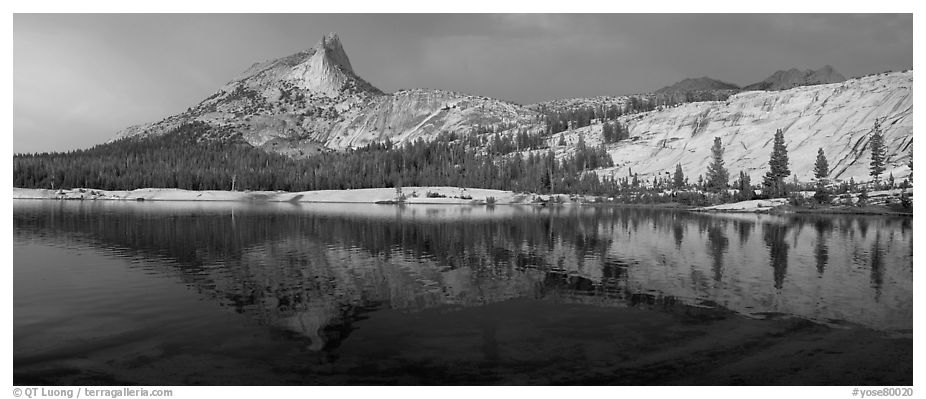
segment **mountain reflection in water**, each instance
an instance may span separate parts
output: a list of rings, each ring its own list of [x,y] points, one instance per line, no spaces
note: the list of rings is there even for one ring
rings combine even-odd
[[[590,208],[478,207],[258,204],[219,204],[19,201],[14,206],[15,241],[94,249],[119,257],[144,261],[132,265],[179,280],[219,306],[249,316],[259,324],[285,328],[307,337],[311,351],[335,347],[352,332],[351,324],[365,313],[383,308],[409,312],[442,306],[476,306],[518,298],[623,307],[659,303],[715,308],[758,318],[784,314],[825,323],[862,325],[874,329],[901,333],[912,331],[912,231],[909,218],[833,216],[710,215],[657,210],[594,207]]]

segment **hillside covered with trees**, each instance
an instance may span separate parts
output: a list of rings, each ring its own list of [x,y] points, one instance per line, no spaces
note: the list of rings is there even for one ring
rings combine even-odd
[[[253,147],[237,136],[214,139],[219,133],[206,124],[190,122],[165,135],[124,139],[86,149],[62,153],[18,154],[13,159],[14,187],[54,189],[84,187],[108,190],[128,190],[140,188],[176,188],[194,190],[271,190],[296,191],[390,187],[398,185],[449,185],[503,189],[516,191],[603,194],[604,189],[596,174],[587,171],[613,165],[603,147],[591,147],[580,142],[572,155],[558,161],[552,151],[531,151],[528,156],[513,152],[523,144],[522,149],[536,148],[536,140],[525,134],[514,138],[497,135],[491,138],[446,133],[431,141],[418,140],[399,146],[390,142],[376,143],[343,152],[323,152],[301,159],[268,152]]]

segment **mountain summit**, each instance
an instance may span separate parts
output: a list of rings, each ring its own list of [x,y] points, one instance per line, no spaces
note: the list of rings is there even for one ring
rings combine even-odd
[[[700,78],[687,78],[668,86],[662,88],[656,91],[656,93],[676,93],[700,91],[727,90],[738,90],[739,86],[729,83],[717,80],[705,76]]]
[[[807,70],[801,71],[795,68],[786,71],[782,70],[777,71],[766,79],[760,82],[745,86],[743,90],[749,91],[756,90],[784,90],[800,86],[804,86],[820,84],[837,83],[845,81],[845,77],[839,73],[831,65],[827,65],[817,70]]]
[[[284,80],[292,83],[299,88],[333,97],[338,95],[350,79],[357,79],[349,60],[336,33],[329,33],[311,50],[315,52],[303,62],[293,67],[289,73],[284,76]]]
[[[332,32],[324,36],[320,42],[315,47],[316,51],[323,52],[336,64],[348,71],[353,72],[350,62],[342,46],[339,38],[337,34]]]
[[[337,97],[348,92],[364,91],[370,94],[381,94],[380,90],[374,87],[356,75],[347,55],[336,33],[328,33],[315,46],[299,53],[253,65],[240,76],[223,87],[223,91],[232,91],[241,85],[257,90],[273,87],[287,89],[299,88],[314,94],[330,97]]]
[[[249,144],[272,151],[294,155],[303,155],[324,149],[340,149],[365,145],[375,141],[427,139],[442,132],[464,133],[478,129],[507,130],[518,124],[527,125],[539,119],[536,112],[512,103],[440,90],[417,89],[385,94],[356,74],[337,34],[329,32],[313,47],[291,55],[255,64],[206,99],[182,113],[157,122],[130,127],[118,133],[117,138],[163,134],[186,123],[200,122],[208,126],[209,137],[221,139],[239,135]]]

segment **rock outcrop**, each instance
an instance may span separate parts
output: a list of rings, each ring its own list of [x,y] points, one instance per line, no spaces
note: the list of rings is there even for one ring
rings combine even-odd
[[[783,129],[787,144],[792,174],[802,181],[811,181],[817,149],[823,148],[831,167],[830,179],[869,181],[870,150],[868,146],[875,121],[880,121],[887,150],[887,167],[882,178],[891,173],[899,180],[911,173],[907,165],[912,155],[913,125],[912,71],[867,76],[839,83],[799,87],[782,91],[755,91],[736,94],[727,101],[689,103],[667,109],[622,117],[621,123],[627,124],[631,138],[608,146],[616,167],[598,171],[603,175],[627,176],[629,171],[650,177],[674,172],[675,165],[680,163],[692,182],[706,170],[711,158],[710,148],[714,137],[720,137],[725,148],[724,160],[733,177],[743,170],[751,176],[753,183],[759,183],[766,170],[776,129]],[[591,146],[601,141],[601,124],[563,133],[571,136],[583,135]],[[558,136],[549,139],[556,143]]]

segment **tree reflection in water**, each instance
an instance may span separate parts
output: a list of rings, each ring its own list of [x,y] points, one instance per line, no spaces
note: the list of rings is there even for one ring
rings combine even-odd
[[[700,306],[706,304],[749,315],[775,310],[822,321],[839,318],[876,328],[899,329],[912,325],[912,238],[908,219],[807,216],[706,215],[664,210],[599,207],[542,209],[533,207],[380,207],[340,205],[336,207],[290,204],[183,206],[179,205],[45,202],[15,208],[13,221],[17,239],[93,247],[121,257],[146,260],[141,264],[155,272],[177,278],[219,305],[250,316],[259,323],[284,328],[306,336],[313,351],[336,347],[368,313],[386,308],[408,312],[443,306],[478,306],[520,297],[611,306]],[[493,359],[493,325],[487,322],[484,326],[486,359]],[[815,290],[806,287],[825,272],[839,277]],[[864,261],[852,258],[852,248],[872,248]],[[762,241],[748,239],[757,224],[762,226]],[[870,287],[876,292],[873,297],[860,291]],[[775,296],[789,299],[773,306]],[[793,245],[815,239],[817,245]],[[812,222],[813,229],[794,228]],[[834,270],[832,264],[852,265]],[[728,234],[738,234],[738,240],[729,240]]]

